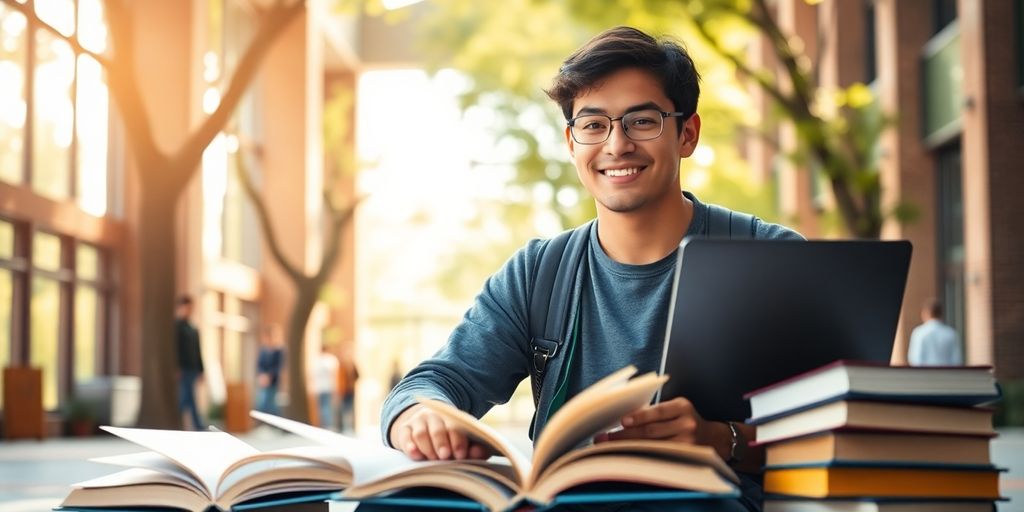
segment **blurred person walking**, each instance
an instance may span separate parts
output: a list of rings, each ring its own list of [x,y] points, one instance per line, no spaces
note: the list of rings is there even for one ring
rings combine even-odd
[[[258,387],[257,402],[257,410],[274,415],[280,415],[280,410],[277,404],[277,398],[280,376],[285,357],[280,326],[276,324],[271,324],[264,327],[261,334],[260,348],[257,360],[257,383]]]
[[[317,396],[319,419],[319,427],[330,429],[335,429],[335,405],[337,394],[340,364],[337,357],[331,352],[329,346],[323,345],[315,363],[314,374],[314,388]]]
[[[354,400],[356,385],[359,375],[358,370],[355,364],[354,357],[350,356],[345,359],[339,374],[339,388],[341,397],[340,414],[340,428],[342,432],[353,432],[355,428]]]
[[[193,299],[187,294],[179,297],[176,314],[175,335],[178,359],[179,403],[179,413],[187,411],[191,419],[191,427],[195,430],[204,430],[205,426],[200,416],[197,406],[195,392],[195,385],[202,380],[204,372],[199,334],[197,329],[191,322],[190,318],[193,311]]]
[[[908,352],[908,362],[913,366],[960,366],[964,363],[962,347],[958,333],[951,327],[943,322],[943,305],[936,299],[930,299],[924,306],[921,312],[922,324],[912,330]]]

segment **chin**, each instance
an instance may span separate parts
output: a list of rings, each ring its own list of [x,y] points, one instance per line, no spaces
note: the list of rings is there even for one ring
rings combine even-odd
[[[607,210],[616,213],[630,213],[641,209],[647,202],[641,198],[616,198],[612,197],[598,202]]]

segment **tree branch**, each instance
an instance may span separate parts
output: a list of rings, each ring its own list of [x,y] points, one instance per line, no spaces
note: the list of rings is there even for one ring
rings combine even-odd
[[[308,277],[288,260],[281,247],[276,237],[266,205],[256,190],[251,178],[246,161],[246,152],[243,148],[237,153],[237,173],[244,192],[256,211],[262,233],[273,257],[290,277],[297,282]]]
[[[238,64],[218,107],[183,144],[176,154],[177,159],[188,160],[197,158],[224,126],[247,90],[270,47],[281,33],[305,8],[305,0],[295,0],[291,2],[284,0],[277,0],[273,6],[262,16],[259,31],[252,38]],[[195,165],[190,165],[184,168],[193,169]]]
[[[758,73],[738,56],[726,50],[717,39],[705,28],[706,18],[702,16],[696,16],[693,21],[698,32],[702,37],[718,54],[726,59],[735,66],[740,73],[755,81],[759,87],[772,97],[783,109],[795,115],[796,108],[792,105],[793,100],[785,95],[778,87],[762,74]]]
[[[813,101],[810,91],[810,83],[806,75],[800,69],[787,37],[782,32],[778,24],[771,14],[765,0],[754,0],[753,7],[748,19],[766,33],[774,48],[776,56],[785,68],[793,88],[793,92],[796,97],[792,104],[798,109],[794,112],[802,119],[813,117],[809,108]]]
[[[775,133],[752,126],[740,124],[738,124],[737,127],[743,137],[755,137],[759,139],[764,143],[777,152],[783,152]]]
[[[149,117],[138,81],[134,58],[134,35],[131,21],[123,0],[108,0],[105,4],[105,12],[111,37],[112,55],[107,70],[113,99],[119,108],[119,112],[126,126],[127,135],[132,142],[131,146],[136,153],[137,162],[163,160],[168,157],[157,147]],[[157,187],[161,189],[170,184],[167,180],[168,176],[159,176],[140,167],[139,171],[144,183],[153,180],[158,180]]]
[[[361,196],[343,209],[337,209],[333,204],[329,206],[328,211],[331,221],[331,231],[328,235],[328,239],[325,245],[321,261],[321,267],[318,271],[315,279],[322,280],[326,280],[329,276],[336,264],[338,260],[341,247],[341,238],[346,226],[351,220],[358,206],[365,198],[365,196]]]

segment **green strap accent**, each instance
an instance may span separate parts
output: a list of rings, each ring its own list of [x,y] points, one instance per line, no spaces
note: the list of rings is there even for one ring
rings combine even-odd
[[[575,315],[571,337],[568,341],[569,347],[569,351],[566,355],[565,367],[562,372],[560,380],[548,408],[547,418],[550,419],[559,408],[567,401],[568,395],[568,382],[571,368],[574,360],[575,348],[579,332],[579,324],[580,308],[577,308]]]

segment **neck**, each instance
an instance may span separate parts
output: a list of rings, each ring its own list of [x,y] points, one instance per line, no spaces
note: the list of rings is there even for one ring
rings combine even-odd
[[[639,265],[651,263],[661,260],[677,248],[685,235],[693,216],[693,203],[680,193],[669,194],[666,203],[657,208],[645,208],[637,211],[624,213],[615,212],[598,207],[598,237],[602,247],[612,260],[624,264]]]

